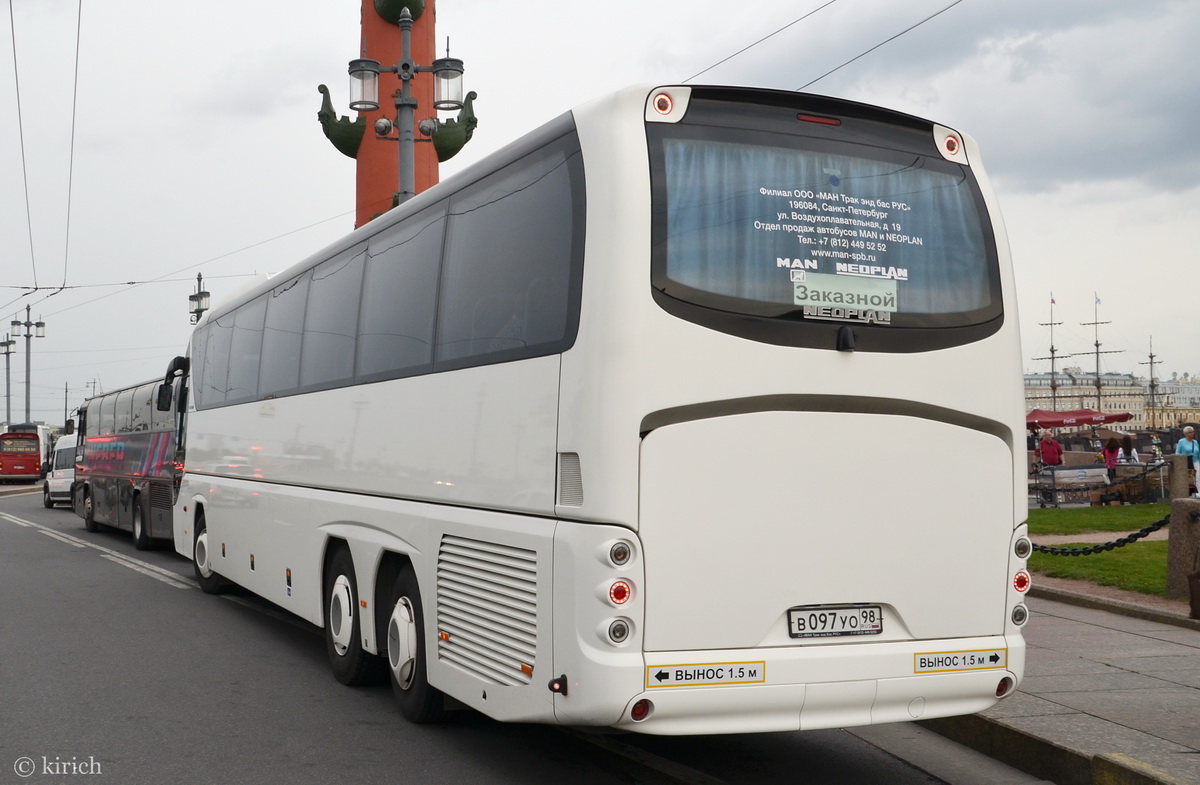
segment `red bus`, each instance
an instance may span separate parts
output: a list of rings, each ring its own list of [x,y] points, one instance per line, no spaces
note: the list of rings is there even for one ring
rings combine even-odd
[[[6,482],[13,481],[23,482],[36,481],[40,479],[49,448],[49,429],[43,425],[12,425],[0,438],[0,481]]]

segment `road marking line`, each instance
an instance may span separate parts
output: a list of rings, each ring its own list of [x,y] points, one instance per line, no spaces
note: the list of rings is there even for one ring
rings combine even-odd
[[[106,559],[164,583],[177,588],[186,589],[191,587],[181,579],[176,578],[170,578],[158,573],[151,569],[147,569],[145,564],[136,560],[131,560],[106,553],[102,553],[100,557]]]
[[[40,529],[40,533],[57,540],[73,546],[77,548],[86,548],[85,544],[79,541],[51,530]]]
[[[0,513],[0,517],[27,528],[32,528],[52,538],[79,548],[90,548],[100,552],[103,557],[146,575],[178,588],[198,588],[198,584],[169,570],[129,556],[108,548],[34,522],[22,519],[7,513]]]

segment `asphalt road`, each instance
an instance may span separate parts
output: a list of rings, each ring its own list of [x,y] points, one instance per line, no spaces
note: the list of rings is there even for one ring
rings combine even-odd
[[[347,688],[329,674],[320,630],[246,593],[214,597],[201,593],[191,578],[191,565],[165,544],[157,550],[136,552],[127,532],[86,533],[79,518],[66,508],[44,509],[40,493],[0,496],[0,783],[96,782],[165,785],[261,783],[559,783],[803,783],[807,785],[1030,782],[1029,778],[912,725],[862,730],[672,738],[597,734],[543,726],[501,724],[466,710],[438,726],[412,726],[398,714],[389,687]]]

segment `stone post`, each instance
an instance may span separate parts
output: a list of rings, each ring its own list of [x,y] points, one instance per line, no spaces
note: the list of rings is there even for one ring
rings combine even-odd
[[[1168,531],[1167,596],[1171,598],[1189,598],[1188,574],[1200,569],[1200,517],[1200,499],[1183,498],[1173,500],[1171,508],[1171,516]],[[1172,487],[1174,487],[1174,472],[1172,472]]]
[[[1188,472],[1187,455],[1172,454],[1166,457],[1170,467],[1169,474],[1169,494],[1171,499],[1189,498],[1189,477]]]

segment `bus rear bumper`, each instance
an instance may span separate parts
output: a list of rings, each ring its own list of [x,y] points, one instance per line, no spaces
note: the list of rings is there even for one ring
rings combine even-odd
[[[695,652],[647,654],[647,688],[629,702],[616,727],[633,732],[661,735],[787,731],[861,726],[968,714],[987,709],[1015,689],[1024,668],[1024,642],[1019,636],[940,641],[890,643],[851,652],[849,648],[836,646],[790,650],[722,652],[720,662],[710,657],[707,668]],[[729,675],[722,667],[744,667],[757,661],[764,664],[763,682],[755,683],[710,683],[688,687],[684,677],[720,679]],[[642,700],[651,702],[648,716],[639,721],[632,719],[633,707]],[[869,670],[872,663],[876,673],[894,673],[884,678],[853,678],[854,670]],[[984,667],[974,668],[963,657],[976,652],[985,657]],[[994,665],[986,660],[997,651],[1003,659]],[[808,671],[807,683],[796,677]],[[663,686],[650,686],[659,677]],[[831,677],[839,669],[843,677]]]

